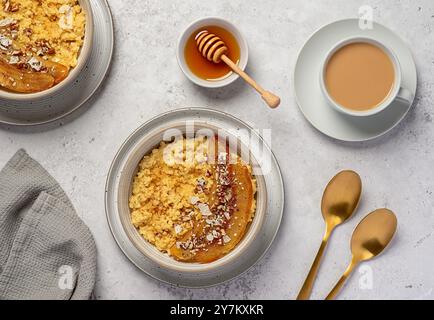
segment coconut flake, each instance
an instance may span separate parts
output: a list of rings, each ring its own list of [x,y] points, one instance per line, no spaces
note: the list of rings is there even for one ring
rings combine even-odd
[[[0,20],[0,27],[6,27],[16,23],[16,20],[13,19],[8,17],[9,18],[7,18]]]
[[[231,239],[228,235],[224,235],[223,237],[223,241],[225,244],[231,241]]]
[[[199,202],[198,207],[200,211],[203,216],[208,216],[212,215],[212,212],[210,210],[208,205],[206,204],[200,203]]]
[[[67,5],[64,5],[59,8],[59,13],[63,15],[61,17],[59,20],[59,24],[60,28],[65,30],[69,30],[73,29],[73,11],[71,6]]]
[[[206,183],[206,180],[202,177],[197,180],[198,186],[203,187],[205,187]]]
[[[37,59],[33,57],[27,62],[34,70],[39,71],[42,69],[42,65],[40,61]]]
[[[182,226],[180,225],[176,225],[174,226],[175,232],[176,234],[180,234],[183,230]]]
[[[229,212],[225,211],[224,214],[225,218],[228,220],[230,220],[231,217]]]
[[[190,199],[190,203],[193,205],[197,204],[198,203],[200,199],[196,196],[192,196]]]
[[[12,43],[12,42],[9,38],[4,36],[5,35],[0,35],[0,48],[3,50],[7,50],[10,46]]]
[[[19,57],[17,56],[11,56],[9,60],[9,64],[17,64],[19,61]]]

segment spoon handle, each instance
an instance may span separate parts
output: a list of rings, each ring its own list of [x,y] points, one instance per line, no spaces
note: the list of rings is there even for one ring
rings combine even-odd
[[[344,285],[346,281],[352,273],[355,267],[357,266],[358,262],[353,258],[350,264],[342,276],[328,295],[325,300],[331,300],[335,299]]]
[[[319,268],[323,254],[327,245],[328,240],[329,236],[327,233],[322,242],[318,252],[313,263],[304,283],[297,297],[297,300],[308,300],[311,294],[313,286],[313,284],[316,278]]]
[[[241,77],[260,94],[263,99],[267,104],[270,108],[275,108],[279,106],[280,102],[280,97],[264,89],[256,82],[246,73],[242,70],[225,55],[224,54],[221,56],[221,60],[225,63],[236,73]]]

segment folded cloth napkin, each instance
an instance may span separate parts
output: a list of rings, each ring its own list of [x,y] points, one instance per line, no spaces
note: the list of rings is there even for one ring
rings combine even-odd
[[[90,231],[77,215],[71,203],[56,181],[45,170],[41,165],[27,155],[24,150],[19,150],[0,172],[0,299],[58,299],[67,300],[90,299],[95,282],[96,268],[96,249],[94,240]]]

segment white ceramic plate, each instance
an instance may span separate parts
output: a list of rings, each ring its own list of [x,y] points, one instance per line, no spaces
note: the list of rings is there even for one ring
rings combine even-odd
[[[45,124],[56,121],[72,113],[86,103],[92,96],[102,83],[108,71],[112,57],[114,41],[113,25],[111,13],[108,4],[105,0],[90,0],[92,8],[94,21],[94,35],[92,51],[88,62],[74,83],[49,97],[35,100],[31,102],[18,102],[12,103],[6,100],[0,99],[0,123],[8,125],[19,126],[28,126]]]
[[[107,219],[114,238],[122,251],[138,268],[154,278],[164,282],[184,287],[208,287],[227,281],[247,271],[263,256],[271,245],[278,231],[283,213],[284,205],[284,194],[282,177],[276,159],[261,137],[246,124],[231,115],[209,109],[199,108],[189,108],[176,110],[160,115],[141,126],[124,142],[114,159],[107,178],[105,200]],[[131,155],[135,155],[137,150],[142,148],[151,139],[155,139],[155,134],[163,128],[179,127],[181,123],[187,122],[219,128],[226,130],[243,130],[256,137],[259,144],[258,150],[250,150],[254,158],[260,159],[260,152],[265,151],[269,156],[269,170],[262,176],[266,186],[265,205],[265,212],[262,224],[255,237],[249,240],[249,245],[243,249],[242,257],[234,259],[211,268],[199,268],[195,266],[194,270],[183,271],[175,270],[158,263],[147,255],[143,254],[132,241],[122,223],[122,213],[119,208],[124,192],[122,174],[130,162]],[[248,144],[244,136],[239,139],[246,145]],[[235,254],[236,249],[228,255]],[[261,171],[266,170],[261,165]],[[249,237],[248,233],[245,238]]]
[[[328,51],[337,43],[343,39],[355,36],[366,36],[376,39],[392,49],[398,57],[402,70],[402,86],[411,92],[415,97],[417,84],[417,78],[416,67],[411,53],[404,42],[393,31],[375,22],[372,30],[361,30],[358,25],[359,19],[348,19],[334,22],[321,28],[312,35],[300,51],[296,64],[293,81],[296,99],[300,109],[308,121],[318,130],[328,136],[343,141],[365,141],[379,137],[392,129],[403,119],[410,109],[413,101],[409,104],[396,101],[384,111],[374,116],[364,118],[347,116],[336,111],[328,104],[321,91],[319,77],[322,64]]]

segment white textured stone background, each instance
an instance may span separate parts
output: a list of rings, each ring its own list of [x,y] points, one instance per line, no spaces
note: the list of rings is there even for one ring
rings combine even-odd
[[[187,0],[178,1],[110,0],[115,26],[116,45],[111,74],[90,107],[72,121],[56,127],[33,130],[0,129],[0,166],[4,165],[17,149],[23,147],[58,180],[95,236],[98,248],[98,276],[95,295],[101,299],[169,299],[209,298],[294,299],[318,250],[324,227],[319,207],[324,186],[337,171],[349,168],[360,172],[364,185],[363,201],[357,215],[333,235],[313,293],[313,298],[323,299],[344,270],[350,258],[349,241],[353,228],[363,216],[374,208],[387,206],[395,211],[399,220],[398,234],[389,250],[383,256],[366,264],[373,269],[374,282],[372,290],[362,290],[359,285],[361,273],[356,272],[340,295],[341,299],[434,299],[434,197],[434,127],[433,123],[434,63],[434,4],[433,0],[415,1],[295,0],[291,1]],[[286,207],[279,235],[266,257],[246,274],[226,284],[207,289],[193,290],[166,285],[150,278],[134,267],[123,255],[112,238],[106,222],[104,207],[104,184],[111,161],[124,139],[146,120],[162,112],[186,106],[210,106],[230,113],[261,128],[273,128],[272,147],[280,163],[286,186]],[[297,108],[292,90],[291,79],[297,52],[312,32],[323,25],[339,19],[357,17],[358,7],[369,3],[374,9],[375,19],[401,35],[414,54],[418,69],[419,87],[414,107],[404,121],[386,136],[368,143],[341,143],[328,138],[311,127]],[[185,78],[178,67],[175,55],[177,38],[184,27],[192,21],[207,15],[217,15],[231,20],[242,30],[250,46],[249,71],[262,85],[282,95],[282,105],[278,110],[270,111],[249,87],[240,81],[225,89],[210,91],[196,87]]]

